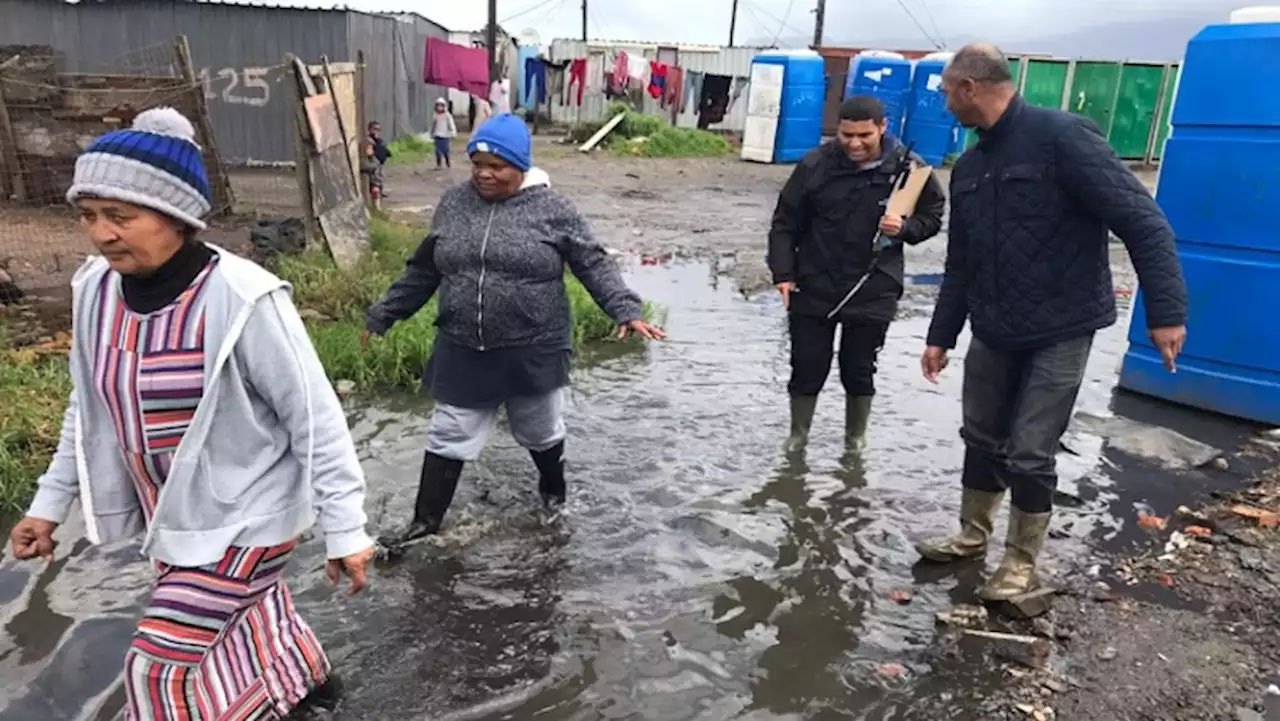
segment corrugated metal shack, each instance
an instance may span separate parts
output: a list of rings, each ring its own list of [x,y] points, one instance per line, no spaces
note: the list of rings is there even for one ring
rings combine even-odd
[[[731,48],[709,45],[668,44],[613,40],[589,40],[556,39],[552,42],[549,59],[559,61],[588,57],[587,77],[588,81],[582,106],[551,103],[551,116],[554,122],[570,124],[577,122],[602,119],[608,104],[603,91],[604,70],[619,50],[690,71],[734,77],[749,78],[752,58],[760,52],[760,48],[740,47]],[[745,126],[746,104],[745,96],[733,105],[723,122],[711,126],[712,130],[742,131]],[[677,117],[677,125],[684,127],[697,127],[696,101]],[[645,94],[642,112],[669,114],[670,110],[662,110],[659,102]]]
[[[366,119],[381,121],[386,135],[393,137],[427,129],[434,99],[447,91],[422,83],[422,66],[427,36],[447,38],[448,30],[421,16],[369,14],[350,10],[299,9],[258,5],[162,0],[107,0],[72,4],[47,0],[0,0],[0,44],[45,44],[64,54],[68,72],[150,74],[168,74],[173,38],[180,33],[188,37],[196,70],[206,82],[206,94],[218,149],[226,161],[231,164],[292,162],[291,106],[286,100],[282,60],[289,51],[311,63],[321,59],[364,63],[362,102]]]

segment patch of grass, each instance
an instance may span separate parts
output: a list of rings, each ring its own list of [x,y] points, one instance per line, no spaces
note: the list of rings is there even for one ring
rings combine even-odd
[[[387,165],[402,165],[419,163],[434,155],[434,146],[432,142],[417,135],[404,135],[387,144],[392,153],[391,157],[387,161]]]
[[[10,349],[8,330],[0,319],[0,445],[0,517],[23,513],[33,492],[35,480],[47,467],[59,439],[62,420],[71,386],[66,357],[60,350],[42,348]]]
[[[734,149],[723,137],[710,131],[672,126],[663,116],[634,112],[624,103],[616,101],[609,104],[603,120],[581,123],[571,128],[569,137],[573,143],[583,143],[621,111],[626,113],[623,119],[602,144],[608,151],[615,154],[641,157],[713,157],[726,155]]]
[[[352,271],[340,271],[324,253],[316,252],[281,259],[275,271],[294,285],[294,301],[301,309],[314,345],[331,380],[352,380],[359,388],[388,387],[416,389],[435,338],[436,303],[434,299],[414,316],[396,325],[383,339],[371,338],[366,352],[360,348],[365,308],[377,300],[396,277],[426,232],[425,227],[375,218],[371,220],[372,251]],[[566,273],[566,283],[573,321],[572,332],[575,346],[611,337],[617,329],[612,320],[597,306],[580,282]],[[652,317],[654,310],[646,303],[646,315]]]

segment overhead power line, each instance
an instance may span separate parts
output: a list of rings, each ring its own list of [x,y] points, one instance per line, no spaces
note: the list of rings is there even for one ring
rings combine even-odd
[[[895,0],[899,6],[925,38],[937,49],[941,49],[941,45],[928,31],[920,22],[907,6],[903,0]]]
[[[742,0],[742,7],[746,8],[757,20],[767,33],[771,25],[759,19],[761,16],[770,20],[774,23],[780,24],[782,28],[796,34],[801,37],[807,37],[809,32],[797,29],[795,26],[789,24],[789,19],[780,18],[757,4],[751,0]]]
[[[529,14],[554,3],[558,3],[562,0],[541,0],[500,20],[501,25],[510,21]]]
[[[944,35],[941,31],[935,17],[930,8],[927,0],[920,0],[922,6],[938,39],[941,43],[941,47],[945,49],[947,44]]]

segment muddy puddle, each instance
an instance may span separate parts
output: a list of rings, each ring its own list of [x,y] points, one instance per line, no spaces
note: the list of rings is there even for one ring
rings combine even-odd
[[[748,299],[706,265],[629,266],[633,287],[667,308],[671,342],[640,349],[609,348],[577,371],[569,410],[571,499],[567,519],[546,528],[535,515],[534,466],[506,432],[497,433],[482,460],[468,468],[445,535],[396,563],[379,567],[366,594],[352,598],[332,594],[320,574],[322,545],[305,543],[289,576],[299,607],[318,633],[348,688],[340,719],[922,719],[973,718],[984,694],[1000,682],[999,667],[953,647],[935,627],[934,612],[971,599],[978,576],[913,569],[912,539],[952,528],[958,495],[961,362],[955,361],[938,387],[923,382],[917,365],[932,300],[911,293],[883,351],[870,448],[861,462],[841,457],[842,394],[833,373],[806,457],[784,457],[776,450],[787,429],[785,323],[780,305],[771,294]],[[0,721],[107,718],[121,700],[111,689],[150,579],[136,546],[90,549],[69,526],[54,564],[0,565],[4,633],[0,640]],[[403,522],[413,499],[427,407],[419,398],[392,398],[351,408],[350,418],[371,485],[370,512],[374,532]],[[1115,538],[1133,505],[1115,481],[1126,471],[1097,435],[1077,428],[1062,456],[1064,503],[1048,553],[1049,567],[1069,568],[1092,538]],[[1118,326],[1098,336],[1078,410],[1108,417],[1124,334]],[[903,606],[888,598],[891,589],[909,589],[913,598]]]

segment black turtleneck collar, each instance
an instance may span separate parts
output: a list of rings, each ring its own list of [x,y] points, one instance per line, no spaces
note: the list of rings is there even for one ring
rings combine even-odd
[[[121,289],[126,305],[135,313],[147,314],[160,310],[175,301],[191,284],[213,257],[213,251],[204,243],[197,241],[186,241],[171,258],[153,272],[146,275],[125,275],[121,277]]]
[[[997,140],[1005,135],[1016,122],[1026,104],[1020,94],[1015,93],[1011,99],[1009,104],[996,123],[987,129],[978,129],[980,141],[987,142]]]

